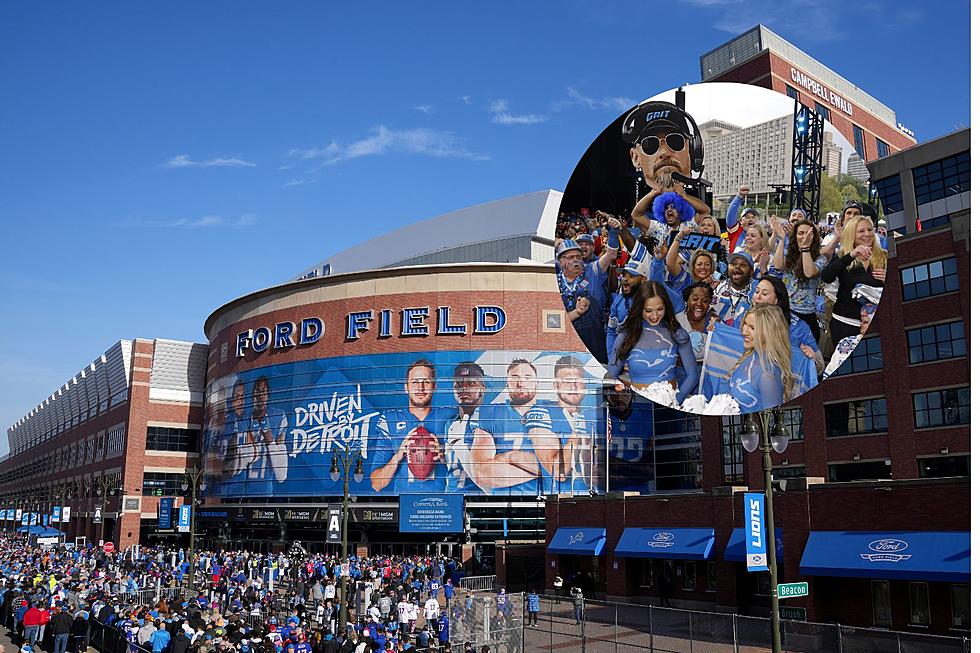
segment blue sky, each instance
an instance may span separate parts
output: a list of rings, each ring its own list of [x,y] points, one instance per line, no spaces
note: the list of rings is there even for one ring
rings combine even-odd
[[[203,341],[202,323],[211,310],[236,296],[278,282],[338,250],[401,225],[468,205],[550,187],[560,189],[587,145],[627,104],[680,84],[699,82],[699,55],[761,22],[890,106],[922,142],[969,123],[969,6],[966,1],[853,3],[840,0],[670,0],[656,3],[380,3],[357,9],[350,3],[1,3],[0,12],[0,122],[3,132],[0,166],[0,215],[4,235],[0,269],[0,426],[10,425],[119,338],[162,337]]]

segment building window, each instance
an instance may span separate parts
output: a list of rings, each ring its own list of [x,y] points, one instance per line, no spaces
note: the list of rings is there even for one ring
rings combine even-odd
[[[772,476],[774,480],[793,478],[800,478],[805,476],[806,474],[804,465],[788,465],[786,466],[782,466],[774,467],[772,471]]]
[[[877,154],[878,158],[887,157],[890,153],[890,149],[889,145],[880,139],[876,137]]]
[[[696,591],[696,573],[697,563],[694,561],[685,561],[684,566],[684,573],[683,586],[685,591]]]
[[[860,462],[839,463],[828,465],[829,477],[829,482],[842,482],[891,479],[891,467],[887,461],[862,461]]]
[[[786,95],[794,100],[798,100],[798,90],[788,84],[787,83],[786,87]]]
[[[903,300],[908,301],[959,290],[959,284],[957,264],[955,257],[929,262],[901,269]]]
[[[143,496],[182,496],[184,493],[180,485],[186,481],[185,474],[179,473],[145,472],[142,487],[142,492]]]
[[[910,582],[909,586],[910,624],[927,626],[931,623],[928,590],[928,583]]]
[[[962,425],[970,424],[970,391],[969,387],[938,390],[913,394],[913,400],[915,415],[915,428],[922,428]]]
[[[879,627],[891,627],[891,616],[890,589],[888,581],[871,581],[872,587],[873,611],[873,616],[874,626]]]
[[[916,204],[924,204],[970,190],[970,152],[966,151],[913,169],[912,173],[915,187]]]
[[[964,328],[962,320],[948,323],[911,329],[907,331],[907,337],[910,364],[915,364],[958,357],[966,355]]]
[[[950,586],[950,590],[952,607],[952,626],[955,628],[970,629],[970,593],[968,585],[959,585],[955,584]]]
[[[799,407],[788,407],[782,409],[783,423],[790,436],[790,441],[802,441],[804,436],[803,429],[802,409]]]
[[[707,591],[712,592],[717,591],[717,563],[710,561],[707,562],[706,587]],[[968,619],[968,612],[969,600],[967,596],[967,621]],[[955,607],[954,609],[954,615],[955,613]]]
[[[200,429],[191,429],[151,426],[147,428],[146,449],[156,451],[197,452],[199,447]]]
[[[644,559],[642,562],[642,571],[640,579],[640,587],[647,588],[651,588],[655,587],[656,583],[657,574],[655,566],[655,560],[649,559]]]
[[[830,121],[830,112],[829,108],[823,105],[818,102],[814,102],[814,108],[815,112],[819,115],[826,121]]]
[[[831,404],[825,405],[825,412],[827,428],[827,437],[839,437],[883,432],[887,430],[887,414],[885,398],[877,398]]]
[[[755,593],[759,596],[770,596],[770,577],[769,573],[759,572],[758,573],[751,574],[756,577],[756,582]]]
[[[969,462],[970,458],[967,454],[962,456],[950,456],[919,458],[918,462],[920,478],[938,478],[961,477],[969,476]]]
[[[938,217],[925,220],[919,220],[918,225],[920,231],[925,231],[949,224],[950,220],[949,215],[943,215]]]
[[[654,460],[656,491],[671,490],[698,489],[702,488],[702,455],[699,417],[673,409],[654,405]]]
[[[831,376],[840,376],[865,372],[882,369],[883,363],[880,340],[879,336],[864,336],[849,357],[843,361]]]
[[[740,437],[741,419],[737,417],[725,416],[722,420],[722,450],[723,472],[723,483],[733,485],[739,485],[744,483],[743,459],[743,450]]]
[[[853,136],[855,151],[862,160],[866,160],[866,152],[864,142],[864,133],[862,128],[857,125],[853,125]]]
[[[904,210],[904,205],[900,175],[893,175],[884,179],[872,182],[874,191],[881,203],[883,211],[886,215],[899,212]]]

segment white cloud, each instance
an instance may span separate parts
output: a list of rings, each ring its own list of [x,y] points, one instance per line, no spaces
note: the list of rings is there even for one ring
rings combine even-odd
[[[220,227],[229,228],[247,227],[257,224],[257,217],[251,214],[244,214],[236,219],[225,218],[217,215],[207,215],[197,218],[181,218],[170,220],[151,219],[126,222],[123,226],[136,227],[165,228],[185,228],[189,229],[206,228],[216,228]]]
[[[636,103],[633,99],[621,96],[610,96],[599,98],[590,97],[582,93],[574,87],[567,87],[566,91],[568,99],[560,101],[555,104],[555,108],[559,110],[574,105],[583,106],[591,110],[604,109],[614,110],[621,113],[635,105]]]
[[[434,109],[432,105],[425,104],[427,105],[418,105],[412,108],[418,111],[427,115],[431,115],[434,113]]]
[[[472,103],[472,99],[470,95],[465,95],[460,97],[460,99],[464,104],[469,105]]]
[[[226,158],[215,158],[204,161],[195,161],[185,154],[179,154],[165,163],[163,167],[172,168],[203,167],[256,167],[255,163],[232,157]]]
[[[391,129],[383,125],[374,129],[374,133],[368,137],[345,144],[334,141],[322,147],[307,149],[294,149],[289,152],[289,156],[303,160],[320,160],[320,167],[368,156],[378,156],[395,153],[412,154],[444,158],[460,158],[474,160],[488,160],[490,156],[470,151],[459,137],[452,132],[421,128],[401,130]]]
[[[507,125],[526,125],[542,123],[547,121],[547,117],[540,114],[511,114],[509,111],[510,107],[508,101],[503,99],[497,99],[490,104],[489,111],[492,117],[491,121],[496,124]]]

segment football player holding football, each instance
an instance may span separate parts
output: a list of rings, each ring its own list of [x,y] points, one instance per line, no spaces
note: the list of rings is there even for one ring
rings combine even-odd
[[[392,493],[442,491],[445,487],[446,469],[438,435],[443,429],[449,410],[432,406],[436,385],[435,369],[432,363],[423,358],[412,363],[408,368],[404,388],[408,398],[408,407],[384,411],[377,422],[379,434],[375,439],[375,450],[373,470],[370,474],[371,488],[377,493],[387,489]]]

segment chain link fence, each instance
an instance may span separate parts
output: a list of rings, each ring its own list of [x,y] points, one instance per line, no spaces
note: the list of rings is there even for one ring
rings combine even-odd
[[[499,646],[501,653],[514,651],[514,642],[520,641],[523,652],[614,653],[667,652],[674,653],[759,653],[772,650],[769,618],[587,600],[577,602],[566,597],[540,595],[540,610],[533,619],[523,596],[511,593],[506,599],[512,614],[524,614],[522,623],[513,617],[507,621],[508,629],[501,631],[485,627],[487,614],[493,615],[493,606],[480,608],[495,599],[482,594],[474,599],[475,609],[462,611],[463,618],[452,635],[452,644],[473,642],[479,652],[483,642]],[[806,622],[781,620],[783,650],[790,653],[970,653],[970,639]],[[518,623],[525,624],[520,637],[512,633]],[[498,642],[492,641],[496,632],[505,635]]]
[[[521,593],[498,594],[480,593],[467,596],[454,596],[449,605],[450,623],[450,643],[453,653],[462,653],[467,643],[472,644],[478,653],[487,650],[491,653],[522,653],[524,649],[524,617],[525,595]]]

